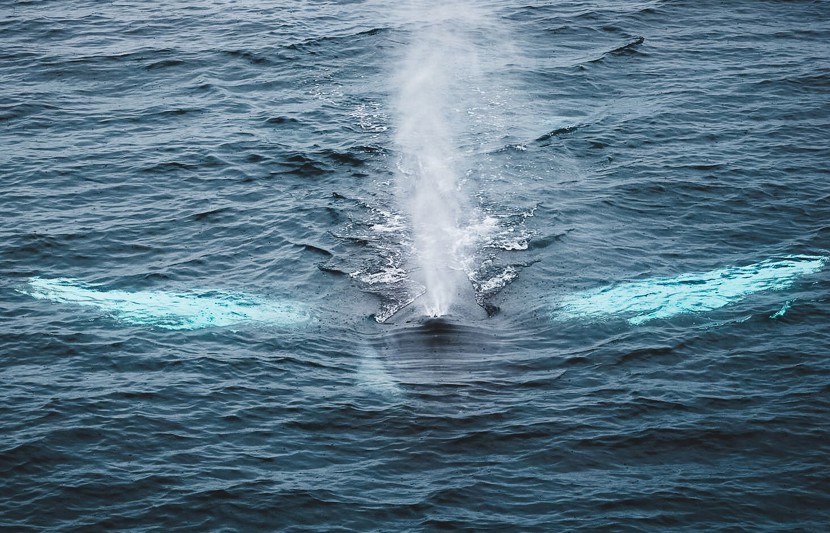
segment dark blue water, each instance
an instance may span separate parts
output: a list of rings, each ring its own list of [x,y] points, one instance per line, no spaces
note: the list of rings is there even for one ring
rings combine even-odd
[[[0,9],[0,174],[0,528],[23,531],[172,530],[275,531],[537,530],[821,531],[830,521],[830,270],[820,260],[830,254],[830,4],[824,1],[669,1],[479,2],[472,16],[367,2],[104,2],[8,1]],[[403,56],[437,22],[466,37],[476,64],[456,73],[443,118],[454,127],[451,147],[461,195],[486,226],[471,241],[455,308],[439,321],[423,318],[412,224],[400,201],[397,93]],[[600,313],[562,316],[561,305],[607,286],[637,302],[648,292],[669,302],[632,319],[628,301]]]

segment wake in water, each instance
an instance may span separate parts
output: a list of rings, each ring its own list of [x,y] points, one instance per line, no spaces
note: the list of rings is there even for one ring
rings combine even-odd
[[[705,312],[715,310],[759,292],[786,289],[795,283],[800,277],[819,272],[824,266],[828,258],[821,256],[794,255],[778,261],[768,260],[741,267],[726,268],[700,273],[685,274],[672,278],[664,277],[632,282],[575,293],[561,300],[552,315],[555,320],[598,320],[619,317],[624,317],[631,325],[638,325],[652,320],[669,318],[680,314]],[[787,312],[785,307],[779,314]]]
[[[146,325],[171,330],[192,330],[213,327],[239,326],[245,324],[257,324],[283,326],[298,325],[308,321],[311,317],[299,303],[269,300],[248,294],[217,291],[197,291],[185,293],[175,293],[160,291],[142,291],[102,290],[79,281],[67,278],[47,279],[35,277],[29,280],[30,295],[38,299],[48,300],[57,303],[91,307],[122,322],[133,325]]]

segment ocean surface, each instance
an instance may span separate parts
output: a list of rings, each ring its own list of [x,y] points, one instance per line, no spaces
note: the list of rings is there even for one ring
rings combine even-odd
[[[393,2],[367,1],[20,1],[0,5],[0,515],[3,531],[827,531],[830,511],[830,1],[738,0]]]

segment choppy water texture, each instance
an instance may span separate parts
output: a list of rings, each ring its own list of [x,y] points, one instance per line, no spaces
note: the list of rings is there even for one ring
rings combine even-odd
[[[476,2],[459,10],[412,2],[87,2],[19,1],[0,8],[0,348],[0,529],[16,531],[181,530],[347,531],[472,530],[821,531],[830,521],[830,200],[827,133],[830,127],[830,5],[825,1]],[[425,319],[422,294],[437,275],[452,305],[442,319]],[[423,189],[449,185],[444,197]],[[411,80],[425,71],[439,78]]]

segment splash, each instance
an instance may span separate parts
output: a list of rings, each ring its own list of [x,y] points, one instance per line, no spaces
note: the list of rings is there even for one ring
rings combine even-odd
[[[680,314],[705,312],[721,308],[757,292],[787,289],[800,277],[820,272],[828,258],[820,256],[794,255],[780,260],[767,260],[746,266],[727,268],[700,273],[685,274],[672,278],[665,277],[620,284],[576,293],[564,298],[553,313],[553,318],[557,320],[581,319],[596,320],[624,316],[631,325],[638,325],[651,320],[669,318]]]
[[[399,199],[412,224],[415,253],[415,270],[425,288],[421,301],[428,316],[442,316],[448,312],[466,279],[461,275],[469,250],[467,231],[478,217],[463,191],[460,177],[463,166],[463,155],[459,147],[459,131],[464,129],[466,99],[477,66],[476,49],[472,34],[481,16],[473,4],[422,3],[409,16],[429,18],[414,21],[417,27],[395,78],[397,93],[394,103],[397,125],[395,141],[401,155],[399,166]]]
[[[122,322],[133,325],[145,325],[171,330],[192,330],[205,328],[235,326],[253,323],[284,326],[305,323],[310,317],[298,303],[268,300],[247,294],[216,291],[199,291],[183,293],[175,293],[159,291],[143,291],[101,290],[77,280],[67,278],[47,279],[35,277],[28,280],[31,290],[29,294],[35,298],[58,303],[92,307]]]

